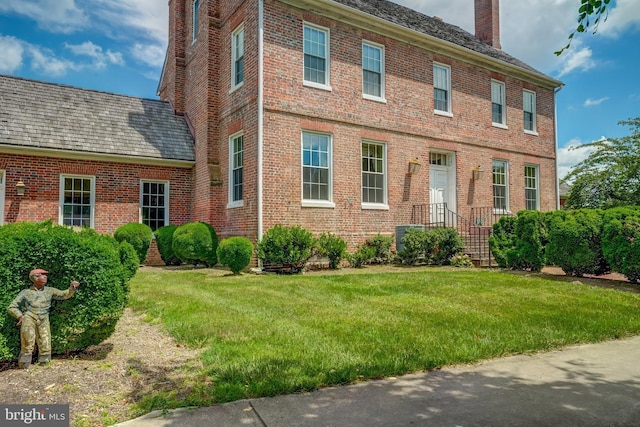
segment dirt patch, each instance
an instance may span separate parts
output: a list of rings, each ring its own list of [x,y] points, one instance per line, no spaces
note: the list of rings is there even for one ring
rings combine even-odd
[[[71,426],[102,426],[129,419],[137,415],[133,410],[133,405],[152,390],[164,389],[169,390],[180,389],[188,375],[186,366],[198,365],[199,350],[190,349],[179,345],[158,326],[144,321],[142,317],[127,308],[120,319],[112,336],[98,346],[92,346],[83,351],[67,356],[54,356],[52,362],[44,365],[34,365],[28,370],[18,370],[15,363],[0,365],[0,401],[4,404],[42,404],[53,403],[70,405]]]

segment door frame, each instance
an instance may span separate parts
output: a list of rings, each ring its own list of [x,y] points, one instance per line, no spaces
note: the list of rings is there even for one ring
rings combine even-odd
[[[456,173],[456,153],[451,151],[437,150],[429,150],[429,202],[431,205],[431,170],[437,170],[446,171],[447,175],[446,201],[444,200],[449,210],[453,212],[457,212]],[[431,153],[438,154],[442,154],[446,155],[446,165],[432,164],[432,158]]]

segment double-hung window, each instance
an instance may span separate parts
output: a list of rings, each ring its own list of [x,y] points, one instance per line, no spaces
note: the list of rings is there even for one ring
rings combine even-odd
[[[230,136],[229,143],[230,162],[229,169],[229,203],[228,207],[237,207],[243,205],[243,179],[244,157],[244,137],[242,133]]]
[[[380,45],[369,42],[363,42],[362,47],[362,59],[363,81],[363,94],[365,98],[381,100],[379,99],[384,99],[384,48]]]
[[[303,47],[304,51],[304,82],[311,86],[323,88],[328,88],[330,84],[329,79],[329,30],[325,28],[309,24],[304,25]]]
[[[141,223],[148,225],[154,231],[161,227],[168,225],[169,221],[168,215],[169,213],[168,203],[169,197],[169,183],[166,181],[148,181],[142,180],[140,187],[141,194],[140,201]]]
[[[539,210],[539,170],[538,166],[534,165],[525,165],[525,200],[526,204],[525,206],[527,210]]]
[[[245,39],[244,25],[241,25],[232,33],[232,90],[242,85],[244,81],[244,37]]]
[[[83,176],[72,176],[62,175],[60,179],[60,216],[59,223],[63,225],[79,227],[85,227],[94,228],[95,199],[95,177]]]
[[[495,81],[495,80],[491,82],[492,113],[492,124],[501,127],[506,127],[506,106],[505,85],[503,82]]]
[[[526,133],[536,133],[536,96],[535,92],[525,90],[523,93],[523,111],[524,129]]]
[[[434,113],[449,115],[452,113],[451,104],[451,69],[448,65],[438,64],[434,64],[433,67],[434,105]]]
[[[505,213],[509,210],[508,177],[508,162],[501,160],[493,160],[493,196],[494,204],[493,202],[494,211],[501,213]]]
[[[193,0],[192,9],[192,42],[195,42],[197,38],[199,23],[199,5],[200,1],[198,0]]]
[[[303,132],[302,137],[302,167],[303,171],[302,184],[302,194],[303,204],[317,206],[328,206],[332,204],[332,139],[330,135],[310,132]]]
[[[379,143],[364,141],[362,144],[362,203],[364,208],[379,208],[387,206],[386,185],[386,145]]]

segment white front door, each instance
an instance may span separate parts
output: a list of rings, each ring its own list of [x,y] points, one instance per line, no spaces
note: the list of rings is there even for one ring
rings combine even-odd
[[[432,165],[430,168],[430,202],[431,206],[430,219],[430,223],[444,223],[445,218],[444,217],[444,204],[448,202],[448,173],[447,168]]]
[[[0,170],[0,225],[4,225],[4,215],[5,195],[5,172],[4,170]]]

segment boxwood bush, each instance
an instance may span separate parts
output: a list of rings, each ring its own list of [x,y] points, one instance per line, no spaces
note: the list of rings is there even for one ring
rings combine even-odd
[[[548,232],[548,242],[545,249],[548,262],[561,268],[566,274],[581,277],[585,274],[594,274],[599,275],[607,273],[610,269],[603,254],[601,240],[603,221],[603,211],[592,209],[582,209],[573,211],[564,210],[545,213],[545,221]]]
[[[464,244],[458,232],[452,228],[447,227],[443,228],[436,228],[427,232],[434,236],[435,245],[431,254],[431,263],[438,265],[444,265],[449,264],[452,257],[460,252],[463,248]]]
[[[258,257],[262,262],[265,270],[280,273],[298,273],[302,271],[310,258],[314,255],[317,242],[311,233],[298,225],[287,227],[278,224],[267,231],[257,245],[257,253]]]
[[[182,262],[195,265],[203,264],[208,267],[214,266],[217,262],[217,257],[216,253],[217,247],[217,237],[213,238],[216,234],[213,227],[203,222],[192,222],[177,227],[173,234],[172,248],[174,253]]]
[[[65,227],[53,225],[48,221],[43,223],[13,223],[0,227],[0,305],[3,309],[0,313],[0,361],[17,359],[20,349],[19,327],[15,327],[16,320],[6,312],[6,308],[20,291],[32,285],[28,277],[29,271],[35,268],[43,268],[49,272],[49,286],[67,290],[72,279],[81,282],[80,291],[69,300],[53,302],[50,314],[52,338],[52,352],[56,354],[84,348],[101,343],[111,335],[126,305],[129,291],[129,279],[132,275],[131,268],[138,268],[137,256],[130,245],[118,243],[113,237],[98,234],[92,230],[77,232]]]
[[[347,246],[346,241],[337,235],[328,232],[321,235],[318,240],[318,255],[327,257],[329,260],[329,269],[337,269],[345,255]]]
[[[167,266],[176,265],[180,265],[182,262],[175,254],[172,247],[173,239],[173,234],[178,227],[175,225],[169,225],[158,228],[155,232],[156,243],[162,260]]]
[[[254,249],[253,245],[250,240],[244,237],[230,237],[221,241],[217,249],[217,257],[220,264],[224,266],[228,266],[234,274],[238,274],[250,264]]]
[[[414,228],[412,228],[407,230],[402,239],[403,249],[397,254],[401,262],[408,265],[413,265],[419,263],[429,263],[432,254],[436,245],[436,235],[425,230]]]
[[[604,256],[614,271],[624,274],[630,282],[638,282],[640,279],[640,209],[636,207],[621,207],[605,211],[603,222],[602,247]]]
[[[126,241],[132,245],[137,252],[139,260],[141,263],[145,261],[149,248],[153,238],[153,234],[152,230],[148,225],[140,223],[128,223],[117,228],[114,232],[114,237],[118,242]]]

